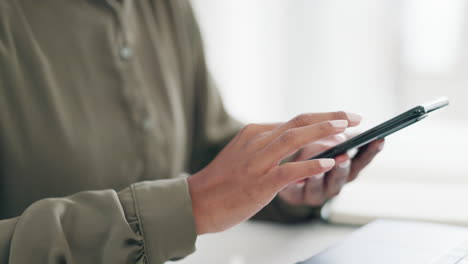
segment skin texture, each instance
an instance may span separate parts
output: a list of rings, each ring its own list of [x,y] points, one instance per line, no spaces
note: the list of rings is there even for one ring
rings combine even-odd
[[[349,127],[359,125],[360,117],[354,114],[343,112],[331,112],[333,113],[302,114],[285,123],[279,124],[252,124],[244,127],[208,166],[188,179],[193,211],[197,233],[200,234],[219,232],[227,229],[251,217],[270,202],[278,193],[291,183],[330,171],[335,165],[335,161],[331,159],[311,160],[292,162],[281,164],[281,161],[312,143],[341,134]]]
[[[355,156],[351,159],[347,154],[341,155],[335,158],[336,163],[333,169],[325,174],[320,174],[312,176],[307,179],[289,185],[279,193],[279,197],[285,201],[293,205],[321,206],[325,202],[330,199],[339,194],[343,186],[347,183],[356,179],[361,171],[370,163],[383,148],[384,144],[384,139],[373,142],[361,148]],[[347,140],[356,135],[340,134],[309,144],[297,153],[293,161],[301,161],[306,160],[314,156]]]

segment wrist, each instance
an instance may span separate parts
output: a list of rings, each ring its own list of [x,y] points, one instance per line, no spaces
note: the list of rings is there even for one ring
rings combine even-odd
[[[200,179],[200,175],[196,174],[187,179],[189,187],[189,192],[191,197],[192,205],[192,209],[196,230],[197,234],[200,235],[204,234],[209,233],[209,215],[204,205],[208,203],[205,196],[206,192],[204,191]]]

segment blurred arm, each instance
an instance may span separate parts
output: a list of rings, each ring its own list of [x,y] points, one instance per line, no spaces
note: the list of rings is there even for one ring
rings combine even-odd
[[[179,259],[193,252],[196,235],[187,182],[185,178],[137,183],[118,193],[110,190],[79,193],[65,198],[47,199],[39,201],[30,206],[20,217],[0,221],[0,263],[17,264],[22,263],[162,263],[171,259]]]

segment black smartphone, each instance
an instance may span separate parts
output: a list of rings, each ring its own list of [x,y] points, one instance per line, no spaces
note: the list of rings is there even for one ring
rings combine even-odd
[[[425,118],[431,112],[449,105],[449,100],[444,97],[431,102],[417,106],[385,122],[334,147],[323,152],[311,158],[312,159],[333,158],[341,154],[345,153],[349,150],[363,146],[373,141],[383,138],[415,123]]]

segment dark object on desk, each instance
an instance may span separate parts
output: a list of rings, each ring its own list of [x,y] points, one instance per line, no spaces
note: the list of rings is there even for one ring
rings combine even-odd
[[[468,264],[468,228],[457,227],[453,226],[418,222],[413,222],[382,220],[378,220],[358,230],[342,242],[332,247],[305,261],[297,264]]]
[[[449,99],[443,97],[429,103],[420,105],[413,108],[367,131],[317,155],[311,159],[333,158],[348,151],[349,150],[360,147],[376,140],[383,138],[417,122],[425,118],[431,112],[449,105]]]

